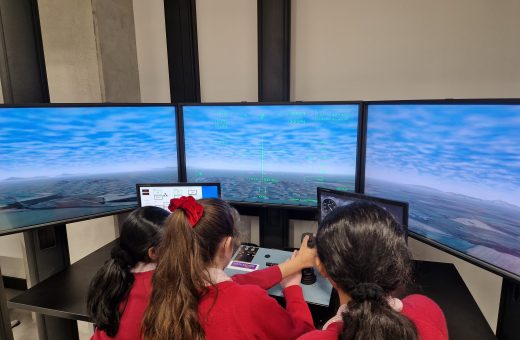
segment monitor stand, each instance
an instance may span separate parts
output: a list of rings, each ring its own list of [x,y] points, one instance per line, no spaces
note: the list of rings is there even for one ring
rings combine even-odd
[[[11,323],[7,306],[5,298],[5,294],[3,281],[1,272],[0,268],[0,339],[13,340],[13,335],[11,327]]]
[[[517,340],[520,333],[520,283],[504,277],[502,285],[501,298],[497,330],[497,338],[500,340]]]
[[[65,269],[70,266],[70,262],[66,228],[66,224],[58,224],[24,232],[23,235],[28,272],[28,287],[31,287],[44,280]],[[79,339],[78,329],[76,321],[44,315],[36,313],[36,322],[38,334],[40,340],[64,340],[66,339],[75,340]]]

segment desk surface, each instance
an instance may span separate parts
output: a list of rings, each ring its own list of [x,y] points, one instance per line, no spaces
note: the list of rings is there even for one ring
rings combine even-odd
[[[423,261],[415,261],[416,284],[410,293],[421,293],[428,296],[437,302],[443,310],[447,320],[450,339],[496,339],[491,329],[456,269],[452,264]],[[76,320],[89,321],[86,309],[86,297],[90,280],[98,269],[110,255],[110,251],[114,241],[101,248],[52,277],[40,283],[9,301],[9,307],[23,309],[48,315]]]
[[[13,308],[24,309],[43,314],[58,317],[84,321],[90,321],[87,313],[86,302],[86,298],[90,282],[97,271],[110,256],[110,252],[116,241],[113,241],[73,264],[63,271],[38,284],[12,299],[8,303],[8,307]]]

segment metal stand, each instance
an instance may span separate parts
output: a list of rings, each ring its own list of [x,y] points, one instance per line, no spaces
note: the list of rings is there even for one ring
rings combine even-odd
[[[13,335],[9,316],[9,312],[7,306],[4,288],[3,281],[1,273],[1,268],[0,271],[0,339],[13,340]]]
[[[61,224],[30,231],[23,232],[25,247],[27,264],[28,268],[28,286],[31,287],[70,266],[69,252],[68,247],[66,228],[65,224]],[[76,321],[48,316],[46,315],[36,314],[36,323],[40,340],[72,340],[79,339],[78,329]]]
[[[498,323],[497,328],[497,338],[500,340],[509,340],[518,339],[520,332],[520,283],[514,281],[504,277],[502,285],[501,298]]]

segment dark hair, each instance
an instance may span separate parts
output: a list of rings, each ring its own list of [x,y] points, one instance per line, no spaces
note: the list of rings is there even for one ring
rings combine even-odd
[[[343,316],[343,329],[339,339],[373,340],[396,339],[417,340],[417,332],[414,324],[407,318],[391,308],[387,299],[393,292],[406,286],[411,276],[411,258],[405,242],[403,228],[386,210],[372,203],[356,202],[346,206],[339,207],[326,216],[320,225],[316,239],[318,256],[330,278],[336,283],[338,288],[350,295],[351,299]]]
[[[169,214],[167,210],[152,206],[137,208],[127,217],[122,226],[118,243],[111,251],[111,257],[96,273],[90,284],[87,300],[87,308],[90,318],[97,328],[104,331],[108,336],[113,337],[117,334],[122,313],[121,303],[126,300],[134,281],[134,277],[130,270],[139,262],[152,262],[147,253],[150,248],[158,246],[161,236],[160,232]]]
[[[159,249],[159,259],[157,268],[153,278],[153,288],[150,302],[146,310],[142,325],[143,338],[148,340],[193,339],[197,340],[205,338],[203,330],[198,320],[198,306],[200,299],[207,291],[206,284],[211,283],[207,270],[215,258],[220,242],[226,237],[230,236],[236,239],[237,233],[235,226],[238,220],[238,213],[226,202],[219,199],[204,199],[196,201],[203,207],[203,215],[193,228],[182,209],[175,210],[167,221],[164,236]]]

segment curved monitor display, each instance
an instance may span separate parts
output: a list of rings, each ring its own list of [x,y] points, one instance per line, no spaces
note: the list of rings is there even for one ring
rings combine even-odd
[[[416,103],[375,103],[368,106],[365,193],[372,195],[391,198],[410,202],[409,231],[445,249],[504,275],[520,278],[520,104],[494,104],[487,102]]]
[[[313,104],[270,105],[266,104],[242,105],[186,105],[182,107],[184,126],[187,178],[191,182],[220,182],[222,186],[222,197],[230,201],[282,205],[316,206],[316,187],[323,186],[354,191],[355,185],[359,105],[355,103],[333,104]]]
[[[135,207],[137,203],[135,184],[141,182],[170,182],[178,180],[177,169],[175,119],[175,106],[84,106],[80,107],[48,106],[44,107],[0,107],[0,234],[11,233],[14,229],[77,220]]]

